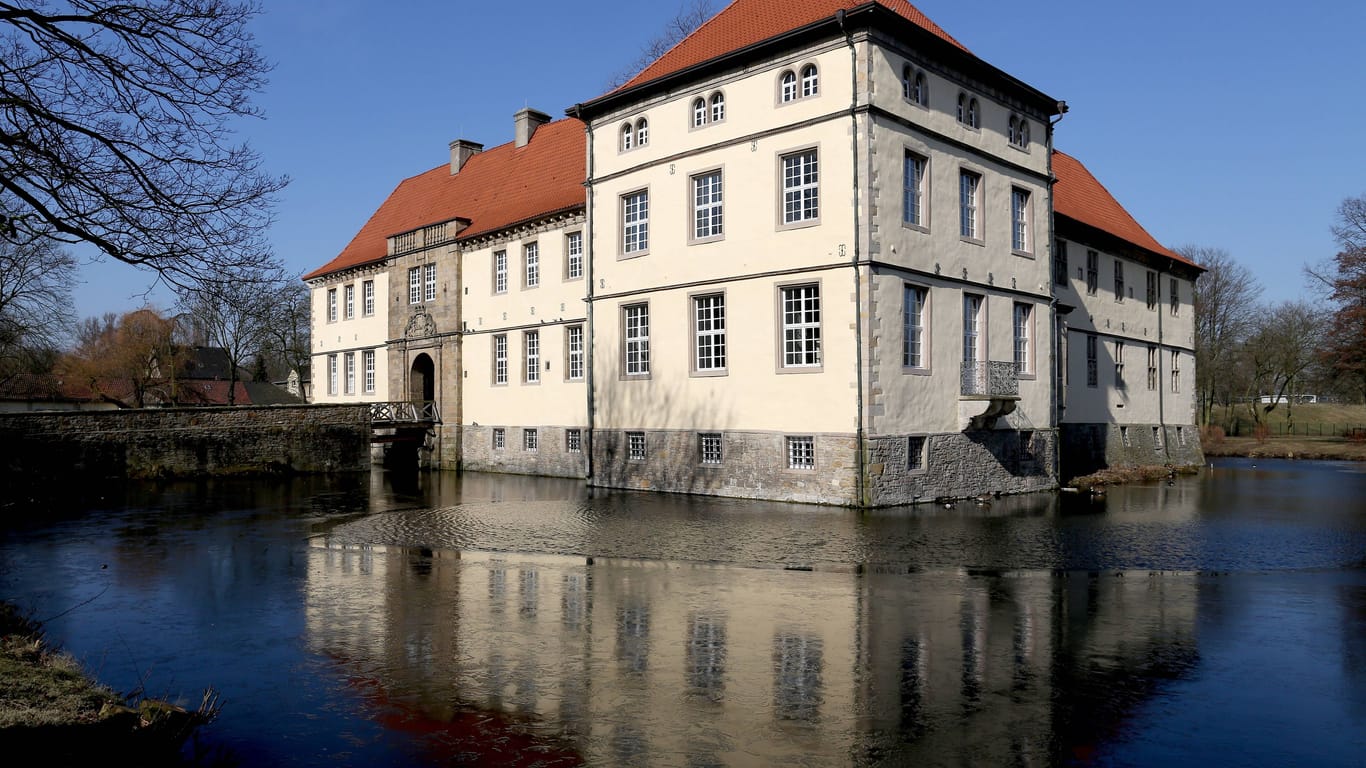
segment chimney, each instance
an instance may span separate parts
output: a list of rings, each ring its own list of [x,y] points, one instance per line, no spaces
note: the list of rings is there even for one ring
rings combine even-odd
[[[516,113],[514,117],[515,133],[515,146],[519,148],[527,145],[531,139],[536,129],[550,121],[550,116],[539,111],[528,108],[524,108]]]
[[[483,151],[483,145],[478,143],[463,139],[458,139],[450,143],[450,175],[456,175],[470,157]]]

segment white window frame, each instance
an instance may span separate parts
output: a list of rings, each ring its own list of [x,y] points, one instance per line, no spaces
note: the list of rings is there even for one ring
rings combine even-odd
[[[649,378],[651,371],[649,325],[649,303],[644,303],[622,304],[621,311],[623,356],[622,378]]]
[[[524,257],[524,288],[538,288],[540,274],[539,251],[538,242],[530,242],[523,245]]]
[[[981,332],[985,326],[983,315],[986,304],[985,297],[979,294],[963,293],[962,353],[962,362],[966,363],[981,364],[985,359],[985,335]]]
[[[424,266],[424,301],[435,301],[437,294],[437,265],[434,263],[429,263]]]
[[[583,380],[585,375],[584,325],[579,324],[567,325],[565,330],[566,338],[565,342],[566,354],[566,380],[575,381]]]
[[[621,252],[624,257],[633,257],[647,254],[649,250],[649,189],[638,189],[621,196],[622,229]]]
[[[540,380],[540,356],[539,331],[531,330],[523,332],[524,362],[525,362],[523,383],[530,384],[538,384]]]
[[[629,121],[623,124],[619,130],[619,152],[631,151],[634,147],[635,130],[633,124]]]
[[[928,208],[929,158],[908,149],[905,152],[903,164],[903,224],[928,232]]]
[[[1147,350],[1147,390],[1153,391],[1157,390],[1160,382],[1158,373],[1160,356],[1159,349],[1156,345],[1148,345]]]
[[[723,92],[717,91],[712,94],[709,100],[710,112],[710,122],[714,124],[725,121],[725,97]]]
[[[493,251],[493,270],[494,274],[493,291],[496,294],[503,294],[507,292],[508,286],[509,273],[506,248]]]
[[[813,282],[779,286],[778,298],[779,326],[781,330],[779,341],[779,370],[792,372],[819,372],[823,366],[823,308],[821,304],[821,284]]]
[[[785,444],[787,460],[787,470],[812,471],[816,468],[814,445],[814,436],[806,435],[802,436],[785,436]]]
[[[329,288],[326,293],[327,323],[335,323],[338,319],[338,297],[336,288]]]
[[[706,97],[698,96],[693,100],[692,107],[692,128],[698,128],[704,127],[708,122],[710,113]]]
[[[362,283],[362,311],[364,316],[369,317],[374,315],[376,306],[375,299],[375,284],[374,280],[367,280]]]
[[[698,436],[699,464],[714,466],[723,464],[724,458],[724,445],[722,433],[716,432],[700,432]]]
[[[355,288],[354,284],[346,284],[343,289],[343,317],[347,320],[352,320],[355,316]]]
[[[565,270],[566,280],[576,280],[582,278],[584,265],[583,258],[583,231],[577,231],[566,234],[566,266]]]
[[[722,170],[718,168],[696,173],[690,177],[692,221],[690,241],[696,243],[713,241],[722,239],[724,235],[724,182]]]
[[[422,289],[422,281],[421,268],[417,266],[409,268],[408,272],[409,294],[409,301],[410,305],[415,305],[421,303]]]
[[[1019,187],[1012,187],[1011,194],[1012,240],[1012,250],[1017,253],[1027,255],[1032,254],[1032,229],[1030,225],[1032,214],[1032,196],[1029,190]]]
[[[539,440],[538,430],[535,428],[525,428],[522,430],[523,436],[523,450],[527,452],[535,452],[538,450]]]
[[[779,223],[780,229],[815,225],[820,222],[820,172],[819,149],[815,147],[808,147],[780,154],[779,169],[781,194]]]
[[[496,451],[502,451],[506,449],[506,432],[505,428],[499,427],[492,428],[492,448]]]
[[[780,103],[790,103],[798,99],[798,80],[796,72],[790,69],[782,72],[779,78],[779,99]]]
[[[928,359],[928,349],[930,338],[927,328],[929,291],[928,287],[907,283],[903,283],[903,368],[910,370],[925,371],[929,370]]]
[[[1021,377],[1028,377],[1034,373],[1035,357],[1033,348],[1034,338],[1034,306],[1026,302],[1015,302],[1013,306],[1012,319],[1014,361],[1017,375]]]
[[[983,175],[979,172],[967,169],[960,169],[960,188],[959,193],[960,215],[960,238],[974,242],[982,242],[983,225],[982,218],[982,195]]]
[[[374,350],[365,350],[362,354],[363,380],[364,394],[374,394],[376,390],[376,354]]]
[[[500,386],[508,384],[508,357],[507,334],[494,334],[492,338],[493,370],[493,385]]]
[[[631,431],[626,433],[627,441],[627,455],[628,461],[637,462],[642,462],[646,460],[647,456],[647,446],[645,433],[641,431]]]
[[[565,429],[566,443],[566,452],[573,453],[577,453],[582,452],[582,430],[577,428]]]
[[[335,353],[327,355],[328,377],[328,395],[337,395],[339,387],[339,378],[338,357]]]
[[[356,375],[356,364],[354,352],[349,352],[344,354],[344,395],[355,395]]]
[[[647,118],[641,117],[636,121],[635,128],[635,145],[637,149],[648,145],[649,141],[649,127]]]
[[[802,66],[800,70],[800,74],[801,90],[800,97],[804,99],[814,97],[819,95],[819,70],[815,63],[809,63]]]
[[[728,369],[727,319],[725,293],[701,293],[690,296],[692,323],[692,372],[697,375],[724,375]]]

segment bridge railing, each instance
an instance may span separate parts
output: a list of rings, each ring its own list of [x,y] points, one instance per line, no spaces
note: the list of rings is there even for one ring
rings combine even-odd
[[[383,422],[388,423],[415,423],[426,422],[435,423],[440,421],[439,407],[435,401],[383,401],[370,404],[371,423]]]

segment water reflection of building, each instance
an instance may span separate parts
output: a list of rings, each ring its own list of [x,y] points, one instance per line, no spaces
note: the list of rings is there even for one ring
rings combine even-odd
[[[842,764],[892,759],[900,763],[1037,764],[1090,749],[1127,717],[1157,682],[1183,670],[1194,656],[1195,582],[1187,577],[1017,575],[792,572],[682,564],[539,556],[318,547],[310,552],[308,637],[314,651],[336,658],[421,716],[438,720],[473,711],[519,723],[524,732],[566,741],[591,765],[707,765]]]

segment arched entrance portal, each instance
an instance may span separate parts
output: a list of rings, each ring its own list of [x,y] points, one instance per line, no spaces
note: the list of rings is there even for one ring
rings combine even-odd
[[[420,403],[435,401],[435,374],[433,361],[426,353],[418,355],[413,361],[409,379],[409,396],[411,401]]]

